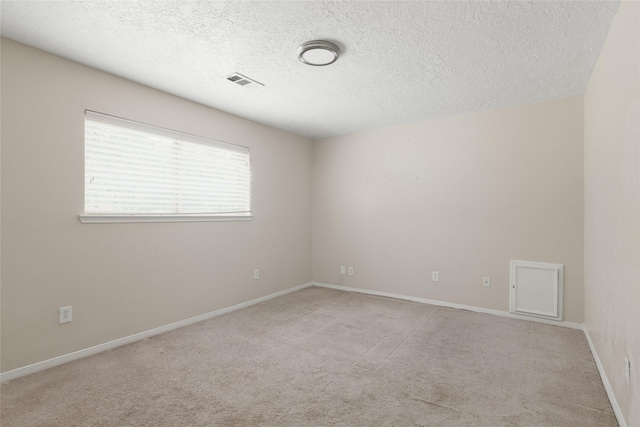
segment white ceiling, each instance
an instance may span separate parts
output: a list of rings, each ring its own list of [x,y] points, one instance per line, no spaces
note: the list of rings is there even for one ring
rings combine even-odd
[[[595,1],[296,1],[21,1],[2,1],[1,31],[3,36],[176,95],[314,139],[424,119],[583,93],[619,3]],[[313,39],[324,39],[338,44],[343,53],[336,63],[326,67],[312,67],[297,61],[297,45]],[[223,78],[236,71],[264,84],[241,87]]]

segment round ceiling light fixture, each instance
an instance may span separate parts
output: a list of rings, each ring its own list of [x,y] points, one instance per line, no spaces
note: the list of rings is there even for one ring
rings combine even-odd
[[[341,50],[334,44],[330,42],[321,40],[314,40],[312,41],[306,42],[300,45],[298,49],[298,57],[300,61],[306,64],[314,66],[325,66],[331,64],[337,60]]]

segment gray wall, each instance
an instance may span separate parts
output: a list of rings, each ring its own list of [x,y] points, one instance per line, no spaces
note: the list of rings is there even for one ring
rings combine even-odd
[[[521,106],[449,117],[316,141],[314,147],[313,228],[313,273],[314,281],[508,311],[510,259],[565,264],[564,316],[566,321],[583,322],[583,97],[572,97]],[[354,265],[355,276],[339,276],[339,265]],[[482,276],[491,276],[491,288],[482,287]],[[432,270],[439,270],[440,282],[431,282]]]
[[[2,313],[1,356],[3,372],[229,306],[311,281],[311,141],[157,91],[13,42],[2,39]],[[84,109],[88,109],[250,147],[253,176],[253,221],[239,222],[112,224],[81,224],[77,216],[83,211],[84,153]],[[58,307],[73,305],[73,323],[58,325]],[[253,268],[261,268],[260,280],[253,281]]]
[[[640,107],[640,32],[640,2],[622,1],[591,78],[585,98],[585,325],[628,426],[640,426]],[[624,356],[631,360],[632,377],[630,387],[624,380]]]

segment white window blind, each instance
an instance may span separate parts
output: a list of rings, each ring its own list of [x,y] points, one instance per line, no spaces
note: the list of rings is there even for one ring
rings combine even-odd
[[[248,148],[131,121],[86,110],[85,117],[85,216],[97,215],[158,216],[220,215],[239,216],[250,215],[250,192],[251,174]]]

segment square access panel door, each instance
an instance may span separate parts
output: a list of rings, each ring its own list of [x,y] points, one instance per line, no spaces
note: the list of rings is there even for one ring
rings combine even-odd
[[[563,264],[558,264],[511,260],[510,289],[510,313],[539,317],[559,321],[563,320],[562,312],[563,302]]]

